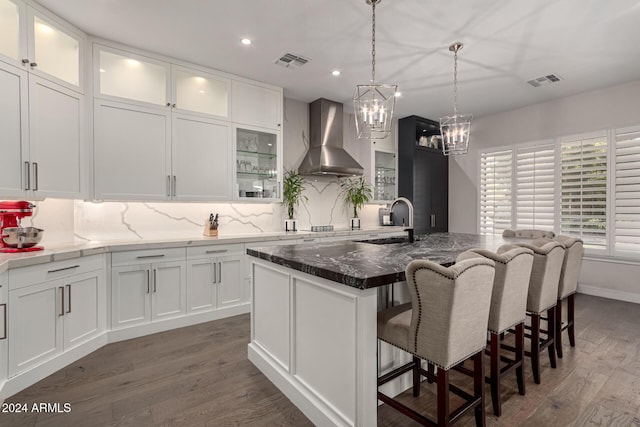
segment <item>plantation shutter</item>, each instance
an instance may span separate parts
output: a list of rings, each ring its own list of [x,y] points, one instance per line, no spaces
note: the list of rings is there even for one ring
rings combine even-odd
[[[512,204],[511,200],[512,190],[512,150],[504,150],[502,151],[481,153],[480,178],[480,234],[501,234],[503,230],[512,228],[511,217]]]
[[[581,139],[563,140],[561,144],[561,217],[560,229],[562,234],[580,237],[585,242],[585,246],[595,249],[606,250],[606,208],[607,172],[607,136],[600,136]]]
[[[615,253],[634,251],[640,255],[640,128],[634,131],[624,132],[619,131],[616,135],[615,158]]]
[[[555,145],[551,142],[547,144],[527,147],[517,148],[516,161],[516,192],[515,196],[516,212],[516,229],[540,229],[554,231],[555,201],[554,197],[555,185]]]

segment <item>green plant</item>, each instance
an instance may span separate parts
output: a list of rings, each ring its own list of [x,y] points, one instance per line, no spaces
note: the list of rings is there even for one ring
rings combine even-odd
[[[295,208],[299,205],[300,200],[308,200],[306,196],[302,194],[304,188],[305,178],[296,171],[286,171],[285,173],[283,185],[283,203],[287,210],[288,218],[293,220]]]
[[[356,178],[347,178],[340,183],[341,193],[346,203],[353,206],[354,218],[358,218],[358,210],[363,207],[365,203],[372,199],[372,186],[365,181],[363,176]]]

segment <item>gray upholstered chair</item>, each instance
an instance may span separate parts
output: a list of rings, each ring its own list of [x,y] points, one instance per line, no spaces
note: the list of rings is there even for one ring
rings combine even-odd
[[[582,239],[561,235],[554,237],[554,240],[560,242],[565,248],[565,252],[558,292],[556,310],[556,337],[555,335],[557,357],[562,358],[562,338],[561,334],[563,330],[567,329],[571,348],[575,346],[574,309],[574,296],[577,290],[577,286],[581,268],[584,251],[583,243]],[[565,298],[567,301],[567,321],[563,326],[562,319],[562,305]]]
[[[503,237],[518,237],[530,239],[545,238],[552,239],[556,234],[552,231],[533,229],[518,229],[516,230],[504,230],[502,234]]]
[[[448,268],[426,260],[413,260],[406,268],[406,276],[412,303],[379,312],[377,322],[378,338],[413,355],[413,361],[377,379],[379,386],[409,371],[413,371],[413,395],[419,396],[421,376],[425,376],[431,381],[435,380],[437,384],[437,425],[449,425],[454,414],[459,414],[474,408],[477,425],[485,425],[484,386],[484,352],[494,276],[494,262],[485,258],[475,258],[462,261]],[[453,385],[449,385],[449,369],[470,358],[474,360],[474,391],[472,396]],[[378,399],[397,410],[419,422],[434,425],[434,421],[378,391]],[[449,408],[449,390],[463,397],[467,401],[452,414]],[[422,369],[421,359],[438,366],[437,375]]]
[[[497,253],[482,249],[475,249],[462,253],[456,261],[481,257],[485,257],[495,262],[495,272],[488,326],[489,333],[490,375],[489,381],[491,388],[493,411],[496,416],[501,416],[501,377],[515,370],[520,395],[525,395],[525,387],[523,367],[524,351],[524,324],[526,317],[526,307],[529,283],[533,261],[533,251],[527,248],[504,245],[498,249]],[[512,360],[500,354],[500,337],[504,332],[515,326],[515,355]],[[501,368],[502,362],[507,364]]]
[[[531,249],[534,253],[534,258],[527,299],[527,311],[531,316],[531,351],[525,354],[531,357],[532,368],[535,383],[540,385],[540,352],[548,348],[550,364],[552,368],[556,368],[555,335],[555,308],[557,300],[558,286],[564,258],[564,247],[561,243],[544,238],[534,240],[529,243],[517,243],[516,245]],[[541,339],[541,314],[546,311],[547,315],[547,339]]]

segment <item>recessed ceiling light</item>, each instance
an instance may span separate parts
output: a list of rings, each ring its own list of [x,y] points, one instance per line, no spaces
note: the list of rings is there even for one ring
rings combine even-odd
[[[402,93],[398,91],[396,91],[394,95],[395,97],[399,97],[402,96]]]
[[[242,44],[247,46],[252,44],[252,40],[248,38],[245,38],[241,39],[241,41]]]
[[[98,70],[102,73],[105,73],[107,71],[105,69],[101,68]]]
[[[341,74],[342,73],[338,70],[333,70],[332,73],[333,76],[340,76]]]

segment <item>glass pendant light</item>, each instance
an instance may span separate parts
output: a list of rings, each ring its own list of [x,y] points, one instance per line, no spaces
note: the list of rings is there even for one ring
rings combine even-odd
[[[468,150],[470,126],[471,126],[472,114],[458,114],[457,105],[457,65],[458,51],[464,47],[462,43],[456,42],[449,47],[450,51],[454,52],[454,115],[441,118],[440,121],[443,155],[457,155],[466,154]]]
[[[375,84],[375,8],[382,0],[365,0],[367,4],[372,5],[372,74],[371,83],[367,85],[357,85],[354,97],[354,106],[357,134],[359,139],[368,139],[372,138],[381,139],[385,138],[390,134],[395,100],[397,89],[397,85],[379,84]]]

